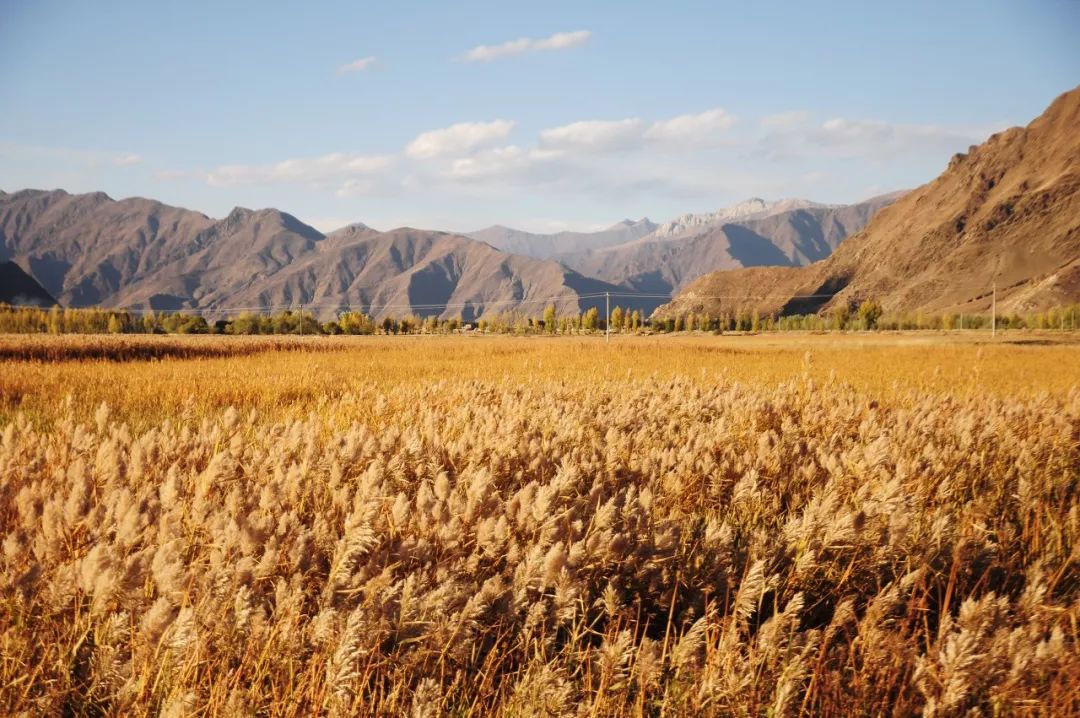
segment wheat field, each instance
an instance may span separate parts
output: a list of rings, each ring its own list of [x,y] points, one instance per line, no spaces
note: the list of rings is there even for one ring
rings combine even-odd
[[[601,338],[407,337],[281,339],[198,337],[3,337],[0,346],[0,713],[8,715],[307,716],[311,715],[462,716],[880,716],[1075,715],[1080,713],[1080,496],[1080,346],[1055,336],[1021,333],[1005,340],[953,334],[633,337]]]

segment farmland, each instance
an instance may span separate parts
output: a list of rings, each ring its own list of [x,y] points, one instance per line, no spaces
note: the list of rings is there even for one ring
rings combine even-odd
[[[0,337],[0,712],[7,714],[315,715],[859,715],[1070,714],[1080,712],[1080,496],[1080,347],[1066,332],[953,333],[615,337],[608,345],[599,337]]]

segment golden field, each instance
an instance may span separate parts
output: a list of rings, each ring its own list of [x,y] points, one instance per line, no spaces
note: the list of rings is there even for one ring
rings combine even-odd
[[[450,337],[292,338],[7,336],[0,338],[0,713],[19,715],[746,715],[1068,715],[1080,713],[1080,499],[1080,347],[1063,334],[1009,332],[992,343],[985,333],[617,337]]]

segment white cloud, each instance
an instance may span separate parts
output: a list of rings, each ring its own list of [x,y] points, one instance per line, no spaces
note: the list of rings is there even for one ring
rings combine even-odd
[[[591,38],[592,32],[585,30],[557,33],[545,38],[521,38],[496,45],[481,45],[468,50],[463,56],[464,60],[470,62],[485,62],[508,56],[518,55],[534,51],[567,49],[585,44]]]
[[[683,145],[700,146],[714,144],[721,140],[721,135],[735,124],[737,118],[720,108],[716,108],[695,114],[686,114],[653,123],[645,133],[645,139],[652,141]]]
[[[665,146],[677,149],[702,148],[721,144],[725,132],[735,124],[737,118],[722,109],[716,108],[699,113],[686,114],[649,123],[637,118],[610,121],[604,120],[582,121],[540,131],[540,146],[591,152],[604,152],[639,149],[646,145]]]
[[[105,165],[111,165],[117,167],[130,167],[143,163],[143,157],[135,153],[100,150],[93,150],[54,146],[30,145],[0,141],[0,155],[5,155],[75,165],[79,165],[87,169],[97,169]]]
[[[590,31],[582,30],[578,31],[556,33],[549,37],[535,41],[533,47],[538,50],[565,49],[581,45],[585,43],[590,39],[592,34]]]
[[[642,120],[634,118],[614,121],[580,121],[554,128],[543,130],[540,134],[540,146],[551,148],[572,149],[584,151],[606,151],[631,147],[639,144],[646,126]]]
[[[144,160],[140,155],[133,153],[121,153],[112,158],[112,163],[117,166],[132,166],[140,163]]]
[[[506,138],[515,126],[516,122],[498,119],[491,122],[469,122],[456,124],[446,128],[426,132],[421,134],[406,147],[405,154],[415,159],[428,159],[448,154],[466,152],[496,143]]]
[[[372,156],[335,153],[316,157],[289,159],[274,164],[252,165],[227,165],[216,168],[205,176],[210,185],[221,186],[252,184],[266,184],[284,182],[322,183],[347,179],[355,175],[372,175],[388,169],[394,162],[394,158],[387,156]]]
[[[806,124],[799,121],[807,118],[793,116],[788,123],[772,123],[771,131],[759,140],[761,151],[773,158],[791,159],[810,154],[823,154],[841,158],[865,159],[879,162],[886,159],[903,157],[914,154],[946,155],[952,152],[963,150],[986,139],[998,127],[948,126],[944,125],[892,123],[881,120],[838,117],[818,124]]]
[[[341,75],[351,73],[364,71],[370,69],[376,62],[375,56],[367,56],[342,65],[337,68],[337,74]]]
[[[809,113],[804,110],[793,110],[767,115],[761,118],[759,123],[762,128],[769,129],[782,129],[794,127],[804,123],[809,117]]]
[[[536,149],[523,149],[515,145],[510,145],[486,150],[474,156],[455,159],[445,176],[451,179],[469,182],[475,182],[496,179],[514,179],[518,180],[529,177],[538,177],[536,170],[563,158],[563,152],[558,150]]]

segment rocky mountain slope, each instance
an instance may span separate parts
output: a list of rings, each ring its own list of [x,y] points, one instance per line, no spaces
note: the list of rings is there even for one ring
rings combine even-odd
[[[549,259],[561,254],[594,250],[631,241],[652,234],[659,227],[647,218],[635,221],[626,219],[606,229],[595,232],[563,232],[548,234],[536,234],[497,225],[465,234],[470,238],[485,242],[502,251],[544,259]]]
[[[863,231],[843,242],[829,258],[800,269],[778,268],[714,272],[698,279],[658,312],[659,316],[688,311],[718,312],[746,307],[791,313],[824,310],[841,303],[876,298],[889,311],[987,311],[995,283],[1000,311],[1030,311],[1080,299],[1080,87],[1059,96],[1042,115],[1025,127],[1006,130],[952,158],[946,170],[935,180],[915,190],[875,215]],[[809,299],[797,298],[809,295],[825,295]]]
[[[873,198],[857,204],[832,206],[816,205],[801,200],[767,204],[756,199],[736,206],[731,219],[722,219],[709,224],[685,223],[681,234],[660,234],[663,228],[673,231],[674,223],[665,224],[653,234],[639,240],[594,251],[555,256],[559,261],[583,274],[642,292],[669,294],[705,273],[716,270],[765,265],[801,266],[826,257],[847,237],[861,229],[879,209],[890,204],[904,193],[900,192]],[[776,212],[771,210],[792,203],[807,205]],[[692,215],[696,217],[715,217],[723,212],[712,215]]]
[[[486,311],[526,310],[539,314],[548,298],[557,297],[559,311],[578,311],[603,302],[583,295],[618,290],[613,286],[583,276],[555,262],[505,254],[483,243],[453,234],[404,228],[384,233],[356,225],[327,236],[278,209],[252,210],[236,208],[223,220],[139,198],[115,201],[100,193],[85,195],[29,190],[0,196],[0,259],[14,259],[66,306],[97,305],[165,310],[195,309],[216,312],[283,308],[303,304],[325,315],[349,307],[381,314],[421,313],[472,318]],[[652,310],[656,302],[638,308]]]
[[[710,213],[692,213],[683,215],[658,227],[654,233],[655,238],[660,239],[682,236],[708,226],[713,226],[725,223],[757,219],[780,213],[803,209],[826,209],[831,206],[803,199],[793,198],[770,201],[754,197]]]

